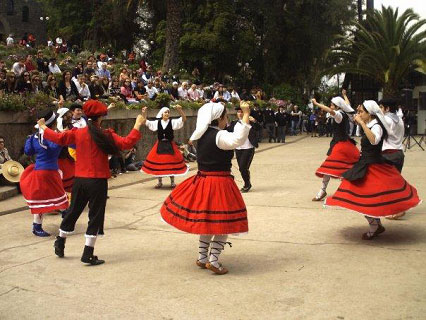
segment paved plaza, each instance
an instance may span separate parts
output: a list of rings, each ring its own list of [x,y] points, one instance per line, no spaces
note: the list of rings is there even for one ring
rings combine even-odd
[[[289,137],[287,144],[261,144],[251,166],[253,190],[243,195],[248,210],[249,234],[231,238],[232,248],[227,247],[221,256],[222,263],[231,271],[227,275],[218,276],[207,270],[201,270],[195,264],[198,253],[198,237],[180,232],[160,220],[159,209],[171,189],[155,190],[155,180],[139,172],[122,175],[110,181],[105,227],[105,237],[97,241],[94,253],[107,262],[102,266],[85,266],[80,262],[88,213],[83,214],[76,228],[76,233],[67,240],[64,260],[55,256],[53,248],[54,236],[39,239],[31,234],[32,218],[28,210],[0,215],[0,319],[325,319],[426,319],[426,207],[424,203],[415,208],[400,221],[382,220],[387,231],[373,241],[361,241],[361,234],[368,230],[368,224],[361,215],[341,209],[324,209],[321,203],[311,201],[322,183],[313,173],[324,159],[331,138]],[[403,176],[418,189],[420,198],[426,199],[426,153],[416,147],[407,151]],[[0,202],[0,214],[24,206],[23,197],[16,197]],[[46,215],[44,223],[45,230],[56,235],[61,218],[57,215]],[[242,187],[242,180],[234,160],[233,171],[237,184]],[[330,194],[338,187],[338,181],[332,181],[328,188]],[[192,174],[196,173],[195,164],[191,162]]]

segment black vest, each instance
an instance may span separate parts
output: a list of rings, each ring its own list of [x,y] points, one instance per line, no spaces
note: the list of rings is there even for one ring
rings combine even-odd
[[[170,119],[168,124],[164,130],[161,123],[161,119],[159,119],[158,122],[158,128],[157,132],[158,136],[158,140],[164,140],[173,141],[174,137],[174,133],[172,127],[172,120]]]
[[[201,171],[231,171],[231,167],[232,165],[231,161],[234,153],[233,150],[226,151],[221,149],[217,147],[216,142],[216,136],[219,130],[215,128],[209,127],[207,130],[199,140],[197,146],[197,157],[198,169]]]
[[[342,116],[342,120],[339,124],[334,120],[332,124],[332,127],[333,137],[330,143],[330,147],[326,155],[330,155],[334,146],[339,142],[342,141],[351,141],[354,145],[356,144],[355,140],[354,140],[350,138],[348,133],[350,128],[349,123],[349,119],[348,115],[344,112],[341,112]]]
[[[350,181],[353,181],[361,179],[365,176],[367,169],[370,164],[377,163],[382,163],[386,160],[382,157],[381,152],[382,147],[384,138],[386,134],[385,128],[379,123],[372,125],[380,125],[383,130],[383,135],[380,142],[376,145],[372,145],[369,141],[367,137],[364,132],[362,132],[361,145],[361,156],[357,163],[350,169],[342,174],[344,178]]]

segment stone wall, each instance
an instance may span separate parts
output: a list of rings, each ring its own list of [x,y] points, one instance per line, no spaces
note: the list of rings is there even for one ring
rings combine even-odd
[[[4,136],[6,143],[6,147],[9,151],[13,159],[18,159],[25,144],[26,137],[34,132],[35,119],[27,113],[0,112],[0,136]],[[126,135],[133,127],[136,116],[141,112],[137,110],[116,110],[112,109],[102,123],[102,127],[108,127],[112,128],[120,135]],[[180,142],[186,142],[189,138],[195,128],[196,120],[197,110],[183,110],[187,116],[187,120],[183,128],[175,132],[175,141]],[[138,152],[137,157],[143,160],[156,141],[158,135],[144,127],[142,130],[142,138],[137,144]],[[150,119],[154,118],[159,110],[149,110],[148,115]],[[172,109],[171,114],[172,117],[178,117],[178,113]],[[234,118],[235,111],[229,109],[230,118]]]
[[[14,34],[14,38],[16,43],[21,39],[25,32],[32,33],[36,38],[36,44],[46,44],[47,40],[45,14],[41,6],[37,1],[19,0],[7,1],[0,1],[0,34],[4,42],[10,33]],[[24,22],[23,19],[23,8],[28,6],[28,21]],[[13,10],[10,10],[12,2],[13,4]],[[43,20],[39,19],[43,16]]]

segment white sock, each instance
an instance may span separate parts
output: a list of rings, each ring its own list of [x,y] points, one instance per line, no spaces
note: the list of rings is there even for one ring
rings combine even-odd
[[[96,243],[97,236],[87,235],[84,236],[86,237],[85,244],[86,246],[93,247],[95,246],[95,241]]]
[[[331,177],[328,175],[324,175],[323,178],[322,182],[322,186],[320,190],[319,191],[316,196],[317,198],[321,198],[326,192],[327,187]]]
[[[59,236],[62,238],[66,238],[68,234],[68,233],[63,232],[65,231],[59,230]]]
[[[219,268],[220,266],[219,261],[219,257],[221,253],[225,246],[228,242],[226,242],[228,235],[215,235],[212,241],[211,242],[211,248],[210,252],[209,261],[214,267]]]
[[[375,231],[379,228],[379,225],[381,225],[380,219],[368,217],[366,215],[365,219],[366,218],[369,224],[369,229],[370,227],[368,234],[369,236],[373,235]]]
[[[208,260],[208,251],[212,237],[214,237],[211,235],[200,235],[199,240],[199,254],[198,261],[202,263],[206,263]]]
[[[42,224],[42,219],[43,219],[41,214],[34,214],[33,217],[33,222],[37,224]]]

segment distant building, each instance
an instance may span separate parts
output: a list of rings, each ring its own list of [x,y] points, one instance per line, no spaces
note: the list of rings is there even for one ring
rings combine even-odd
[[[0,2],[0,41],[4,42],[10,33],[12,34],[16,44],[23,36],[25,32],[33,34],[36,39],[36,44],[46,44],[47,40],[46,27],[46,17],[39,2],[34,0],[4,0]]]

